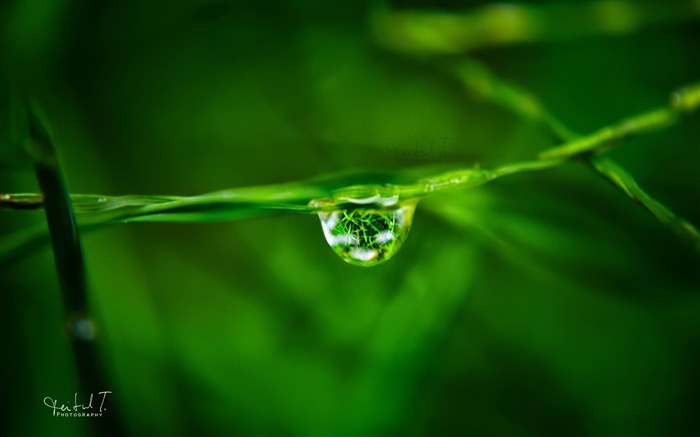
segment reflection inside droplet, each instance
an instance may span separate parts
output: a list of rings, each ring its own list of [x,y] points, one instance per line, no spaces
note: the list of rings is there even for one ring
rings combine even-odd
[[[391,258],[401,247],[410,229],[415,208],[415,203],[387,205],[388,202],[374,202],[370,204],[362,201],[356,201],[345,198],[343,202],[343,209],[328,211],[322,211],[318,213],[326,240],[332,249],[345,261],[352,264],[362,266],[373,266],[384,262]],[[335,205],[333,200],[317,200],[311,202],[311,206],[322,207]]]

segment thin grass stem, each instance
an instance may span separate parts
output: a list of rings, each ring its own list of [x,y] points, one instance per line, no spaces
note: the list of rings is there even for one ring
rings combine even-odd
[[[83,252],[80,241],[79,232],[72,205],[51,137],[45,124],[33,108],[28,117],[29,138],[27,142],[27,148],[34,161],[37,178],[42,192],[43,204],[51,240],[64,307],[66,331],[71,341],[76,367],[78,380],[84,393],[97,393],[110,390],[105,371],[95,344],[95,329],[88,310],[87,284],[85,276]],[[111,408],[110,414],[100,420],[92,422],[95,435],[124,435],[124,428],[116,408]]]

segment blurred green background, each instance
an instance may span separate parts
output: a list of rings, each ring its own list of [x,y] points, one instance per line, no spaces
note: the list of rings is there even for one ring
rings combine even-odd
[[[481,188],[429,198],[418,207],[410,236],[399,254],[386,264],[366,269],[343,263],[325,243],[317,217],[299,214],[208,224],[128,224],[82,234],[92,303],[101,336],[99,344],[111,382],[113,410],[134,435],[690,435],[697,431],[700,396],[700,272],[698,255],[619,191],[583,165],[571,164],[554,170],[504,178]],[[344,170],[393,170],[416,165],[397,161],[388,144],[407,148],[448,137],[441,163],[458,166],[493,165],[529,158],[555,143],[542,129],[465,93],[456,83],[423,65],[379,49],[367,25],[375,3],[304,1],[276,2],[174,2],[2,1],[2,92],[18,88],[36,98],[45,109],[72,193],[193,195],[225,188],[292,181]],[[651,27],[631,35],[605,36],[489,48],[472,53],[502,77],[534,92],[553,113],[579,132],[589,132],[622,118],[665,104],[671,91],[700,77],[697,53],[700,31],[697,21]],[[7,436],[86,435],[90,419],[54,418],[41,401],[46,395],[70,401],[78,385],[68,340],[62,332],[62,308],[51,253],[47,248],[2,269],[2,399],[0,431]],[[692,222],[700,224],[700,120],[696,113],[672,128],[636,138],[612,154],[649,193]],[[30,160],[16,146],[3,141],[0,193],[38,192]],[[2,238],[45,219],[40,211],[1,211]],[[465,10],[483,2],[439,3],[447,10]],[[422,2],[396,2],[395,7],[423,8]],[[576,27],[576,15],[561,26]]]

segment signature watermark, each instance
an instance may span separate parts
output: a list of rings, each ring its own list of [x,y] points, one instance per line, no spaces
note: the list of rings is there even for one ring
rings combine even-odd
[[[54,417],[101,417],[106,409],[105,405],[108,395],[112,393],[111,391],[99,391],[95,397],[93,393],[90,394],[87,404],[78,402],[78,393],[76,392],[72,403],[58,405],[58,400],[55,400],[50,397],[45,397],[43,403],[52,410]],[[93,402],[96,398],[95,406],[93,406]]]
[[[415,144],[411,147],[407,147],[391,143],[386,145],[386,149],[394,155],[397,162],[416,164],[419,163],[430,163],[443,161],[446,145],[450,137],[440,137],[442,138],[426,140],[416,139]]]

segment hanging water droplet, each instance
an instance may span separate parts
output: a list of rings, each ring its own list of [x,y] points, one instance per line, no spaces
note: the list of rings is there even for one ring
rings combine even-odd
[[[316,207],[328,207],[338,204],[342,204],[342,209],[327,211],[322,211],[318,213],[326,240],[335,253],[348,263],[360,266],[373,266],[384,262],[391,258],[401,247],[409,232],[415,209],[417,203],[398,204],[398,197],[384,198],[377,196],[363,200],[344,198],[337,202],[331,199],[311,201],[310,205]]]

